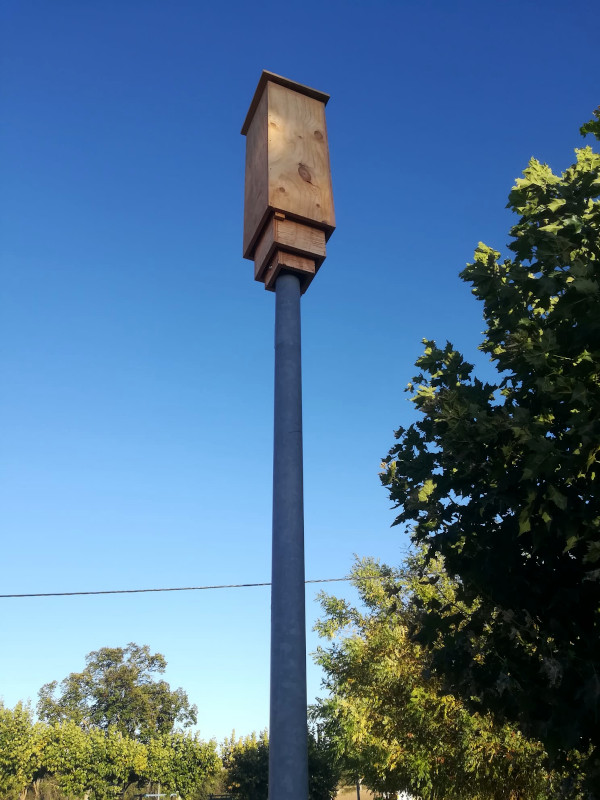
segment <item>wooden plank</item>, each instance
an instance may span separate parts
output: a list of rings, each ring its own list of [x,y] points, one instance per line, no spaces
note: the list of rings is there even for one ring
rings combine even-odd
[[[256,246],[254,254],[256,280],[263,280],[265,270],[276,249],[284,249],[290,253],[311,258],[316,262],[318,268],[322,263],[326,255],[325,231],[286,218],[280,219],[277,214],[268,222]]]
[[[300,254],[304,253],[311,256],[324,259],[326,255],[326,248],[325,235],[324,231],[295,221],[287,219],[281,220],[275,219],[275,241],[287,250]]]
[[[316,99],[326,105],[330,97],[330,95],[305,85],[301,84],[264,69],[261,75],[241,131],[244,136],[247,133],[259,103],[263,91],[268,81],[273,82],[289,88],[300,93]]]
[[[279,84],[268,81],[268,156],[269,204],[272,209],[283,211],[302,221],[309,222],[323,229],[328,237],[335,227],[335,219],[324,103]],[[262,112],[259,105],[254,117],[255,121]]]
[[[252,258],[252,252],[256,241],[269,214],[268,185],[268,141],[267,128],[268,118],[267,111],[268,97],[265,90],[259,101],[256,113],[247,134],[246,147],[243,252],[244,258]]]
[[[300,277],[301,281],[301,291],[304,293],[316,273],[316,265],[314,260],[312,259],[276,250],[272,257],[264,274],[265,289],[275,291],[275,283],[278,276],[283,270],[292,272]]]

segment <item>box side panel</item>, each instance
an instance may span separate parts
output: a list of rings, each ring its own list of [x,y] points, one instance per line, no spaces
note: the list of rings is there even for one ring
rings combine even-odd
[[[268,152],[269,204],[273,209],[283,211],[299,219],[308,221],[330,232],[335,226],[335,220],[324,103],[280,85],[270,82],[267,84],[268,94]]]
[[[257,107],[247,133],[246,147],[244,218],[243,251],[244,258],[252,258],[252,251],[257,238],[267,217],[269,204],[268,191],[267,110],[268,97],[266,87]]]

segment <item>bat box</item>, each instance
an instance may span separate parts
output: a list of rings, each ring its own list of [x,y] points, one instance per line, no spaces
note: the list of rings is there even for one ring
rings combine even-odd
[[[265,283],[267,289],[274,289],[276,277],[282,269],[300,274],[304,291],[325,259],[325,244],[335,227],[335,221],[325,111],[329,95],[263,70],[241,132],[246,136],[246,155],[243,256],[255,262],[255,279]]]

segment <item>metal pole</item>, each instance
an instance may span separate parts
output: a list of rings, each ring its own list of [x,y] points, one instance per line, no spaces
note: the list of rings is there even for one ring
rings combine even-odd
[[[276,280],[274,444],[273,517],[271,620],[270,752],[269,759],[269,800],[308,800],[306,655],[303,494],[300,284],[298,276],[283,273]]]

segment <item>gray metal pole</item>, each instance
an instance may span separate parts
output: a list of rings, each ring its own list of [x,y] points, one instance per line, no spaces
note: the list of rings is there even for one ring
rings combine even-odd
[[[276,281],[275,364],[273,519],[271,614],[270,752],[269,763],[269,800],[308,800],[305,599],[303,489],[300,282],[296,275],[282,273]]]

